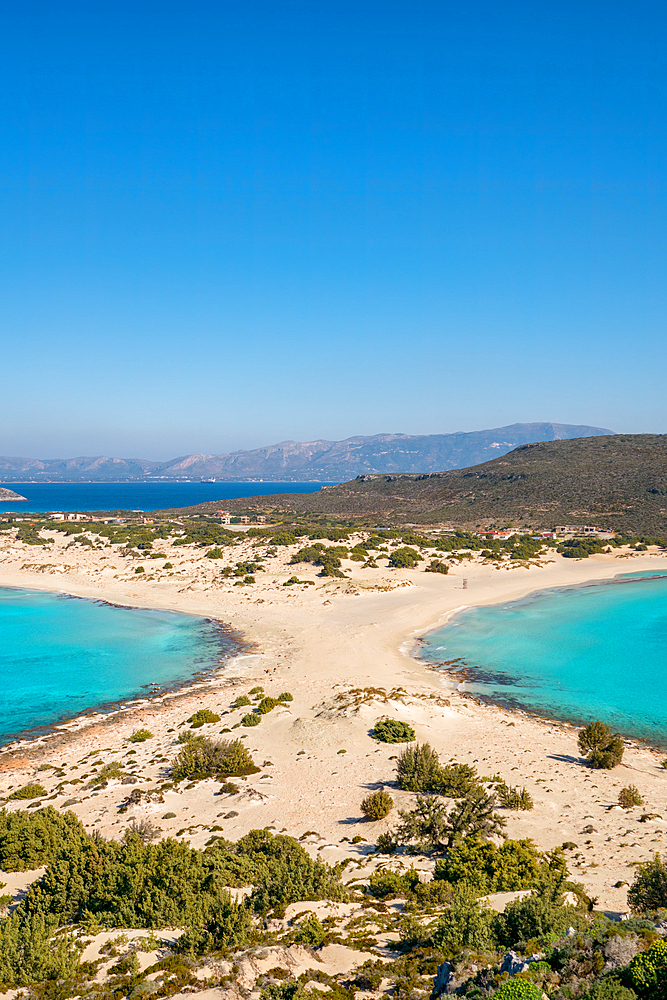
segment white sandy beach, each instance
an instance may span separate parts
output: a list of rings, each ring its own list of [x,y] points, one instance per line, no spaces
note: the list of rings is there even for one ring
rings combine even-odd
[[[623,551],[572,561],[553,554],[539,565],[505,568],[470,559],[444,576],[418,570],[360,569],[358,563],[344,561],[349,580],[321,579],[311,565],[287,566],[293,547],[280,550],[250,587],[236,587],[220,578],[221,561],[205,559],[200,550],[159,544],[175,570],[134,573],[138,561],[121,557],[116,549],[86,549],[51,531],[56,541],[48,549],[0,539],[0,586],[42,589],[135,606],[157,607],[212,616],[240,631],[253,648],[232,660],[215,678],[174,694],[145,701],[105,718],[82,720],[62,727],[67,734],[10,747],[0,754],[0,795],[38,777],[58,807],[67,802],[89,828],[117,837],[133,817],[150,816],[167,835],[185,831],[193,846],[203,847],[215,827],[232,840],[254,828],[269,827],[299,837],[310,831],[304,843],[330,861],[353,856],[368,874],[371,867],[387,861],[368,855],[378,833],[391,827],[395,814],[376,824],[363,820],[358,804],[371,791],[393,781],[396,746],[374,743],[367,732],[385,714],[411,722],[420,741],[429,741],[444,759],[474,764],[482,775],[501,775],[511,785],[527,786],[536,804],[531,812],[506,812],[508,836],[533,838],[543,850],[571,841],[578,846],[567,853],[571,871],[603,909],[621,913],[627,909],[625,888],[613,884],[632,881],[633,864],[667,845],[667,773],[660,765],[663,753],[629,743],[622,765],[612,771],[591,771],[578,760],[575,728],[472,701],[411,655],[416,639],[459,607],[515,599],[532,591],[611,578],[620,573],[667,569],[667,558],[651,551],[642,554]],[[139,789],[165,779],[176,748],[177,727],[196,709],[204,706],[224,715],[220,723],[203,728],[211,736],[237,723],[244,711],[231,709],[232,699],[261,683],[268,695],[290,690],[295,700],[267,714],[257,728],[237,729],[262,772],[242,782],[238,795],[216,795],[218,784],[211,781],[163,793],[163,801],[144,801],[119,815],[118,808],[133,788],[115,781],[102,791],[81,790],[93,762],[120,760],[140,778]],[[621,786],[635,783],[646,800],[646,811],[665,818],[639,822],[642,809],[625,812],[615,804]],[[61,780],[38,766],[56,764],[72,783],[53,796]],[[145,743],[128,744],[130,733],[145,725],[155,736]],[[234,561],[253,556],[250,541],[233,549]],[[412,794],[390,789],[398,808],[411,804]],[[315,585],[282,586],[293,573]],[[354,846],[348,842],[355,836],[366,838]]]

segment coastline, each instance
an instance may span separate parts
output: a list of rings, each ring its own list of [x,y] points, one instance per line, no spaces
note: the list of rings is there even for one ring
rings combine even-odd
[[[170,614],[183,614],[199,618],[210,626],[219,644],[218,654],[207,668],[194,670],[191,675],[171,681],[159,682],[141,685],[145,690],[127,697],[92,703],[83,710],[71,715],[64,715],[51,722],[24,728],[11,734],[0,735],[0,755],[31,744],[39,740],[45,740],[83,729],[87,725],[110,717],[118,713],[135,711],[148,704],[190,692],[196,688],[214,683],[218,675],[240,656],[254,647],[227,623],[209,616],[203,616],[190,611],[182,612],[174,609],[152,608]],[[18,590],[36,593],[48,593],[74,600],[90,601],[103,606],[130,611],[143,610],[137,606],[113,602],[101,597],[82,596],[61,590],[47,590],[2,584],[0,590]],[[224,652],[224,643],[231,648]]]
[[[253,649],[230,659],[215,677],[174,693],[140,700],[102,719],[82,718],[80,728],[6,748],[0,755],[0,793],[36,778],[40,765],[59,767],[71,782],[88,754],[126,761],[142,787],[161,788],[167,780],[179,725],[198,708],[209,708],[222,716],[222,722],[203,729],[205,735],[242,738],[263,772],[244,781],[238,794],[221,794],[213,781],[161,791],[162,802],[146,798],[118,813],[129,792],[119,781],[92,793],[39,774],[54,806],[70,808],[105,836],[119,837],[128,821],[148,816],[158,820],[165,836],[181,835],[195,847],[203,846],[216,823],[231,841],[255,828],[270,827],[300,837],[306,830],[317,830],[311,849],[330,862],[350,858],[374,865],[368,844],[393,825],[394,817],[369,825],[358,809],[369,789],[389,786],[397,808],[408,808],[415,796],[393,789],[395,747],[370,741],[368,730],[383,715],[407,720],[421,742],[429,741],[445,760],[452,758],[528,788],[536,803],[532,813],[506,813],[509,837],[531,837],[544,850],[568,841],[581,844],[579,860],[571,862],[572,875],[611,912],[625,911],[625,888],[614,883],[632,880],[632,865],[666,844],[667,822],[657,819],[640,824],[614,804],[622,784],[637,783],[651,810],[667,817],[665,780],[658,753],[629,740],[623,765],[611,772],[592,772],[579,761],[573,726],[474,701],[463,692],[448,692],[441,676],[410,654],[417,641],[461,607],[510,601],[540,590],[610,579],[626,571],[667,571],[667,557],[656,554],[596,556],[584,561],[553,559],[538,565],[498,569],[475,561],[442,576],[417,570],[360,570],[358,564],[346,565],[350,579],[319,579],[314,567],[297,567],[311,585],[283,587],[295,570],[289,564],[291,550],[280,551],[250,588],[216,582],[220,569],[196,552],[173,549],[166,553],[175,566],[175,576],[138,581],[116,554],[55,545],[38,554],[15,541],[0,548],[0,584],[52,591],[116,603],[197,614],[229,623]],[[241,717],[231,703],[258,683],[272,696],[288,690],[295,700],[276,708],[253,729],[235,728]],[[154,734],[129,757],[129,735],[143,726]],[[251,540],[234,548],[234,559],[251,557]],[[582,844],[581,831],[593,813],[596,831]],[[636,845],[619,849],[629,822]],[[355,846],[341,840],[354,834],[365,839]]]
[[[556,706],[550,713],[546,705],[534,705],[511,697],[503,698],[498,691],[473,690],[472,686],[492,685],[494,676],[497,683],[512,691],[517,678],[501,670],[501,681],[492,671],[468,661],[460,652],[448,659],[438,659],[435,654],[435,647],[431,639],[451,624],[477,608],[521,603],[535,598],[601,587],[637,584],[667,578],[667,570],[654,569],[620,574],[609,577],[594,577],[581,582],[537,588],[510,600],[503,598],[496,601],[462,605],[445,613],[436,625],[416,638],[410,653],[424,665],[424,669],[434,671],[461,694],[481,704],[495,705],[509,712],[516,712],[551,723],[562,724],[580,729],[596,712],[595,708],[580,718],[568,715],[564,706],[560,712]],[[629,723],[627,729],[612,719],[601,716],[627,743],[655,749],[657,753],[667,751],[667,727],[662,735],[642,735]],[[432,659],[424,653],[429,647],[433,652]]]

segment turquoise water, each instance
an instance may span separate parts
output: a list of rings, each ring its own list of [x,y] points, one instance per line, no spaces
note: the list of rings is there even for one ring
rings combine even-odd
[[[445,626],[429,634],[420,656],[464,676],[466,689],[487,699],[536,712],[542,715],[581,723],[598,717],[623,734],[667,744],[667,578],[648,574],[627,574],[609,582],[536,592],[521,600],[462,611]]]
[[[195,672],[212,668],[238,645],[219,625],[205,618],[156,610],[124,608],[58,594],[0,587],[0,741],[4,742],[25,730],[49,725],[79,715],[88,709],[148,694],[145,685],[176,686],[189,680]]]

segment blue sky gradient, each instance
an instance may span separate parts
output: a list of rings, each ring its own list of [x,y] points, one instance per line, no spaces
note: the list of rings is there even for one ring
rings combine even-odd
[[[662,375],[666,361],[666,8],[659,3],[411,2],[177,2],[24,2],[5,5],[0,22],[0,213],[3,432],[0,453],[39,456],[110,453],[162,459],[194,451],[220,452],[273,442],[378,432],[439,433],[537,420],[596,424],[627,432],[667,431]]]

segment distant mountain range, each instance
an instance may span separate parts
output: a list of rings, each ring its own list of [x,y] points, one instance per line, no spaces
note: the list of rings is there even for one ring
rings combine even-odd
[[[257,449],[217,455],[193,454],[161,463],[148,460],[115,458],[103,456],[66,459],[31,459],[0,456],[0,482],[91,482],[213,479],[223,481],[242,481],[247,480],[332,482],[349,480],[361,474],[406,473],[428,473],[468,467],[504,455],[522,444],[614,434],[610,430],[596,427],[549,423],[527,423],[480,431],[432,435],[384,434],[352,437],[342,441],[284,442]]]

